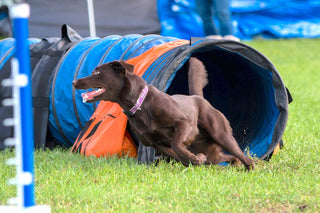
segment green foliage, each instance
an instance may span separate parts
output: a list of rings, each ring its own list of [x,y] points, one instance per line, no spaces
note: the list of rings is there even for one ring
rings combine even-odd
[[[320,146],[319,138],[320,122],[320,39],[311,40],[295,39],[293,40],[259,40],[247,43],[268,57],[279,71],[285,84],[290,90],[294,99],[289,108],[289,119],[284,138],[285,147],[268,162],[258,162],[254,171],[248,172],[241,168],[214,166],[191,167],[186,168],[179,163],[160,162],[157,166],[153,165],[147,166],[137,164],[136,159],[124,158],[99,159],[72,154],[67,150],[58,149],[51,151],[36,151],[35,156],[36,163],[35,168],[36,177],[35,182],[37,204],[50,205],[53,212],[191,212],[320,212],[320,166],[319,162]],[[0,205],[5,205],[8,198],[16,195],[15,187],[6,185],[7,180],[15,175],[13,167],[5,166],[5,160],[15,153],[7,150],[0,152]]]

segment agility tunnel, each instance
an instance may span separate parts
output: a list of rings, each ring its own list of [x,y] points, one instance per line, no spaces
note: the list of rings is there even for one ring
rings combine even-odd
[[[96,66],[116,60],[127,60],[135,65],[146,82],[169,94],[188,94],[187,61],[190,57],[196,57],[203,62],[208,72],[209,83],[204,89],[204,96],[214,107],[218,109],[228,118],[233,129],[234,135],[242,150],[262,159],[269,158],[277,145],[282,144],[282,138],[288,118],[288,104],[291,97],[274,65],[260,52],[242,43],[226,40],[217,40],[201,38],[194,38],[189,41],[171,37],[165,37],[158,35],[142,35],[134,34],[122,36],[113,35],[102,38],[95,37],[83,38],[74,41],[72,45],[60,59],[54,68],[49,101],[49,124],[50,132],[57,143],[68,147],[72,146],[79,133],[89,120],[98,103],[82,103],[81,91],[72,89],[72,80],[90,75]]]
[[[142,76],[148,83],[169,94],[188,94],[188,83],[186,62],[190,56],[199,58],[205,64],[209,78],[209,83],[204,90],[204,96],[211,104],[225,114],[229,120],[234,131],[234,135],[242,149],[247,149],[254,155],[261,158],[265,158],[272,153],[274,149],[280,142],[285,129],[288,116],[288,98],[287,91],[278,72],[269,60],[260,53],[247,45],[237,42],[222,40],[199,39],[190,41],[155,35],[127,35],[125,36],[110,36],[103,38],[85,38],[73,45],[60,61],[56,68],[52,86],[49,120],[51,132],[59,142],[68,146],[72,145],[82,127],[84,126],[94,111],[96,105],[82,103],[81,91],[73,90],[71,82],[75,79],[89,75],[95,67],[101,64],[115,60],[131,60],[139,56],[138,68],[143,72]]]

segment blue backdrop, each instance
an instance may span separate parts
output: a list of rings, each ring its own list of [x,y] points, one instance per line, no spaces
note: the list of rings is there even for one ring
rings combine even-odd
[[[236,32],[236,36],[242,39],[251,39],[258,36],[266,38],[293,38],[300,37],[311,38],[320,37],[320,0],[232,0],[230,9],[232,12],[233,22],[233,26]],[[201,20],[195,9],[195,4],[194,0],[158,0],[158,13],[162,29],[161,34],[165,36],[171,36],[188,39],[191,37],[200,37],[204,36]]]

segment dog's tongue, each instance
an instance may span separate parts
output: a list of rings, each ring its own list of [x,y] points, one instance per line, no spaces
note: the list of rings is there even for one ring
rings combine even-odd
[[[99,89],[83,93],[81,95],[84,103],[90,100],[95,99],[93,98],[103,93],[105,91],[104,87],[102,90],[101,88]]]

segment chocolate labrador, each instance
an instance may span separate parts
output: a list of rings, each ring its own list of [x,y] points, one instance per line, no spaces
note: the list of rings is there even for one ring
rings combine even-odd
[[[133,73],[134,66],[123,61],[115,61],[97,66],[90,76],[72,81],[75,89],[88,89],[93,88],[94,90],[82,94],[83,102],[93,102],[102,100],[114,102],[119,104],[127,115],[132,128],[140,141],[147,146],[152,146],[157,150],[166,155],[180,162],[186,166],[190,164],[196,165],[207,164],[218,164],[222,162],[229,162],[238,165],[241,161],[245,166],[249,170],[254,168],[253,161],[242,152],[232,134],[232,130],[228,121],[222,113],[216,109],[206,100],[202,97],[202,89],[206,82],[206,74],[200,75],[191,75],[194,72],[205,69],[201,61],[195,58],[189,58],[189,84],[195,83],[189,89],[191,94],[199,94],[190,96],[182,95],[169,95],[146,83],[142,78]],[[224,151],[230,153],[230,155],[224,153]]]

